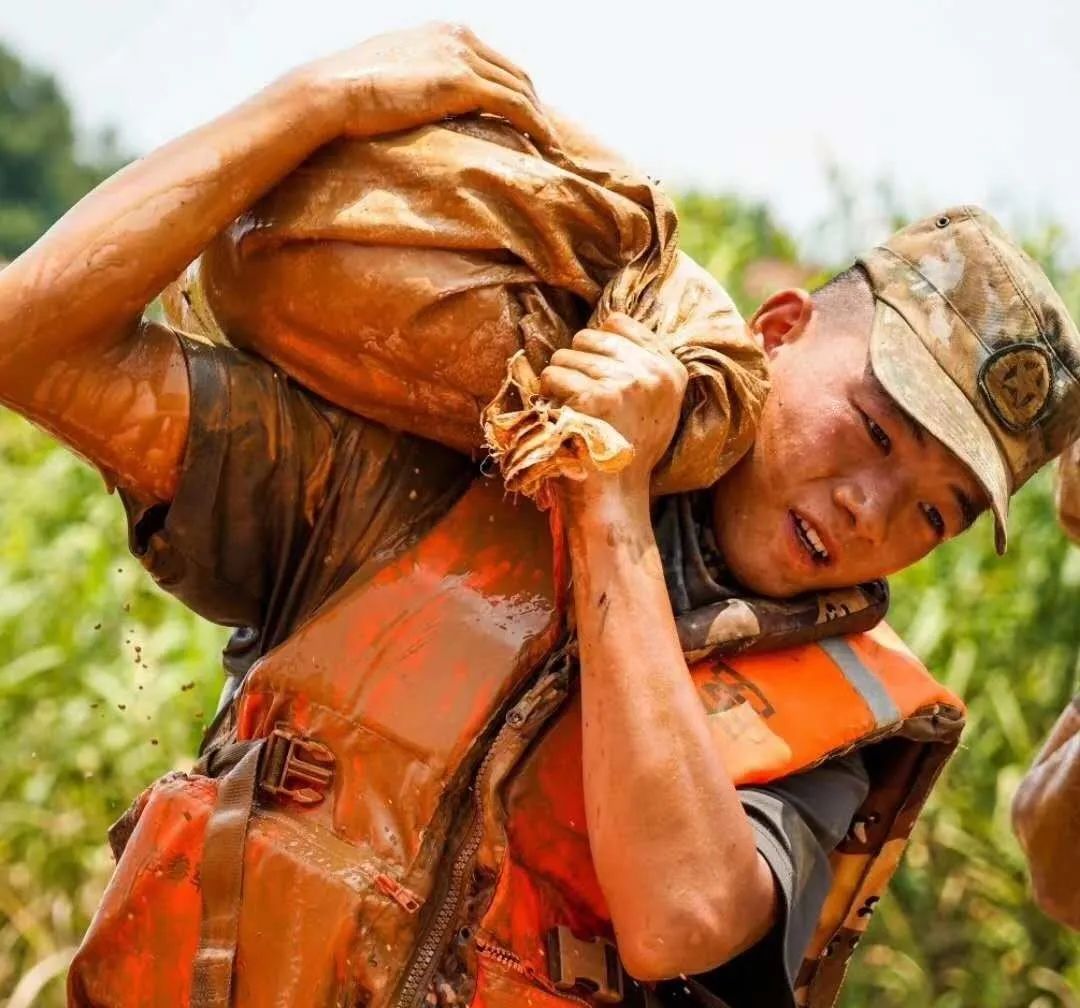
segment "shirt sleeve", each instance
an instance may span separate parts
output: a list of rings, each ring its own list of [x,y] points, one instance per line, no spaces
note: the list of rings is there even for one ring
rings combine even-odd
[[[311,393],[262,358],[228,347],[201,342],[180,334],[189,374],[190,412],[188,441],[174,498],[169,504],[146,505],[122,493],[128,515],[130,548],[162,587],[202,616],[217,623],[254,630],[259,638],[255,651],[273,646],[355,571],[403,548],[440,516],[468,482],[467,459],[433,443],[397,432],[333,406]]]
[[[190,412],[188,440],[175,496],[168,505],[148,505],[121,493],[129,517],[129,547],[163,588],[205,617],[223,625],[259,627],[277,566],[289,563],[290,554],[298,551],[323,493],[334,439],[336,418],[261,359],[224,347],[202,343],[179,335],[189,374]]]
[[[664,1005],[721,1005],[737,1008],[792,1008],[794,983],[832,881],[829,857],[846,834],[855,814],[869,792],[869,779],[860,753],[831,760],[818,768],[763,786],[740,789],[739,794],[754,831],[758,849],[770,867],[780,893],[780,916],[774,928],[762,941],[728,963],[708,973],[665,985]]]

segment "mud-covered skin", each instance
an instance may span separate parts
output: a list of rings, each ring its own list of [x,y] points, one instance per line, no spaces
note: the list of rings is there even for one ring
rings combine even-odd
[[[753,447],[715,490],[715,524],[719,547],[737,579],[763,595],[786,597],[800,592],[852,585],[891,574],[916,562],[943,541],[962,532],[971,521],[959,505],[957,490],[973,502],[983,503],[983,494],[972,472],[942,444],[911,422],[881,386],[868,366],[875,303],[869,286],[861,281],[840,301],[822,300],[802,291],[784,291],[768,299],[749,323],[761,333],[770,360],[771,390],[763,409]],[[812,525],[826,558],[812,555],[795,527],[794,514]],[[941,518],[936,528],[931,514]]]
[[[1080,818],[1076,812],[1080,795],[1080,695],[1061,714],[1048,739],[1017,791],[1012,808],[1013,825],[1027,857],[1036,901],[1046,914],[1074,929],[1080,930],[1080,868],[1075,853],[1080,840]]]
[[[576,337],[572,349],[558,351],[542,376],[542,388],[613,424],[635,447],[634,463],[616,475],[597,473],[564,488],[581,669],[583,771],[589,843],[623,961],[631,976],[646,981],[704,973],[760,941],[777,917],[780,893],[756,840],[690,677],[671,610],[650,512],[650,477],[678,422],[687,372],[668,351],[654,349],[649,331],[627,317],[612,317],[602,331],[587,330]]]
[[[1074,542],[1080,544],[1080,441],[1075,441],[1064,450],[1059,463],[1055,500],[1059,521],[1067,536]]]
[[[228,113],[130,165],[90,194],[28,251],[0,273],[0,402],[30,417],[97,465],[110,481],[147,500],[168,501],[172,495],[186,436],[188,408],[183,359],[175,340],[165,330],[139,322],[145,306],[231,221],[318,148],[340,136],[365,137],[480,110],[504,117],[524,132],[548,138],[551,128],[540,113],[527,76],[464,29],[437,25],[371,39],[355,48],[297,70]]]

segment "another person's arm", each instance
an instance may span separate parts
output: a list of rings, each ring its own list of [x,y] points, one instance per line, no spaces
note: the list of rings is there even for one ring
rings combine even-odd
[[[1066,534],[1074,542],[1080,545],[1080,438],[1066,447],[1058,461],[1056,492],[1056,503],[1059,520]]]
[[[1012,811],[1014,827],[1028,860],[1036,902],[1044,912],[1064,924],[1080,931],[1080,860],[1076,857],[1080,842],[1080,698],[1077,698],[1061,715],[1043,749],[1022,782],[1014,800]]]
[[[636,446],[634,462],[615,477],[598,474],[565,489],[582,671],[585,795],[594,864],[612,915],[623,963],[638,979],[657,979],[707,971],[760,941],[777,918],[779,900],[771,870],[757,849],[753,828],[716,748],[679,645],[650,520],[649,476],[670,442],[678,417],[687,373],[671,354],[650,351],[648,332],[624,316],[612,317],[607,331],[579,333],[572,350],[556,352],[542,376],[544,393],[611,422]]]
[[[463,29],[436,26],[381,37],[292,73],[232,111],[130,165],[86,197],[28,251],[0,273],[0,402],[27,416],[95,463],[111,481],[147,501],[170,501],[187,435],[189,396],[184,360],[174,335],[165,328],[140,322],[144,308],[220,230],[316,149],[339,135],[369,136],[480,110],[504,116],[523,130],[546,136],[548,129],[526,76]]]

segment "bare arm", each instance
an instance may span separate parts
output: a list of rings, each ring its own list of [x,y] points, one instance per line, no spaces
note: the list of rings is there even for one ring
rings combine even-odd
[[[1080,438],[1066,447],[1058,461],[1056,492],[1056,503],[1059,520],[1066,534],[1073,542],[1080,544]]]
[[[752,828],[713,741],[678,642],[649,515],[649,474],[672,437],[686,379],[685,371],[672,356],[643,349],[649,334],[624,316],[615,316],[607,325],[621,334],[582,332],[571,351],[558,351],[542,377],[545,393],[612,422],[636,446],[634,463],[617,477],[599,476],[565,489],[582,669],[585,791],[590,842],[598,877],[611,911],[623,961],[634,976],[648,980],[702,972],[723,963],[762,938],[777,917],[777,894],[771,871],[757,851]]]
[[[1014,800],[1012,811],[1014,828],[1028,858],[1036,901],[1044,912],[1064,924],[1080,931],[1080,862],[1075,855],[1080,843],[1080,703],[1075,701],[1061,715],[1042,751],[1022,782]]]
[[[131,491],[149,499],[170,500],[186,435],[189,404],[186,375],[178,344],[169,331],[139,323],[144,308],[225,226],[317,148],[340,135],[369,136],[480,109],[505,116],[526,132],[547,133],[526,76],[463,29],[434,26],[381,37],[292,73],[232,111],[129,166],[86,197],[26,253],[0,273],[0,400],[60,437]]]

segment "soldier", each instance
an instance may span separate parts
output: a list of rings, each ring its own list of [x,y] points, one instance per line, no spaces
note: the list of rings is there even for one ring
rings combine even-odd
[[[235,689],[193,774],[166,777],[141,797],[111,835],[121,861],[68,979],[72,1005],[559,1005],[574,1003],[830,1005],[847,961],[895,865],[919,809],[959,735],[963,708],[882,625],[883,576],[916,561],[990,507],[1003,549],[1009,495],[1060,449],[1080,403],[1077,331],[1043,274],[984,212],[962,206],[906,228],[819,291],[786,290],[768,299],[749,322],[769,355],[772,385],[751,450],[714,489],[650,502],[649,477],[677,428],[686,370],[625,315],[579,334],[541,375],[545,394],[611,423],[635,448],[630,467],[564,487],[550,530],[533,507],[509,501],[462,456],[331,407],[259,358],[142,320],[143,307],[221,229],[316,148],[339,135],[368,136],[479,108],[540,136],[548,129],[523,73],[464,31],[437,28],[380,39],[292,74],[222,118],[134,164],[92,194],[0,276],[0,398],[89,458],[122,492],[133,550],[161,585],[206,617],[238,628],[224,655]]]

